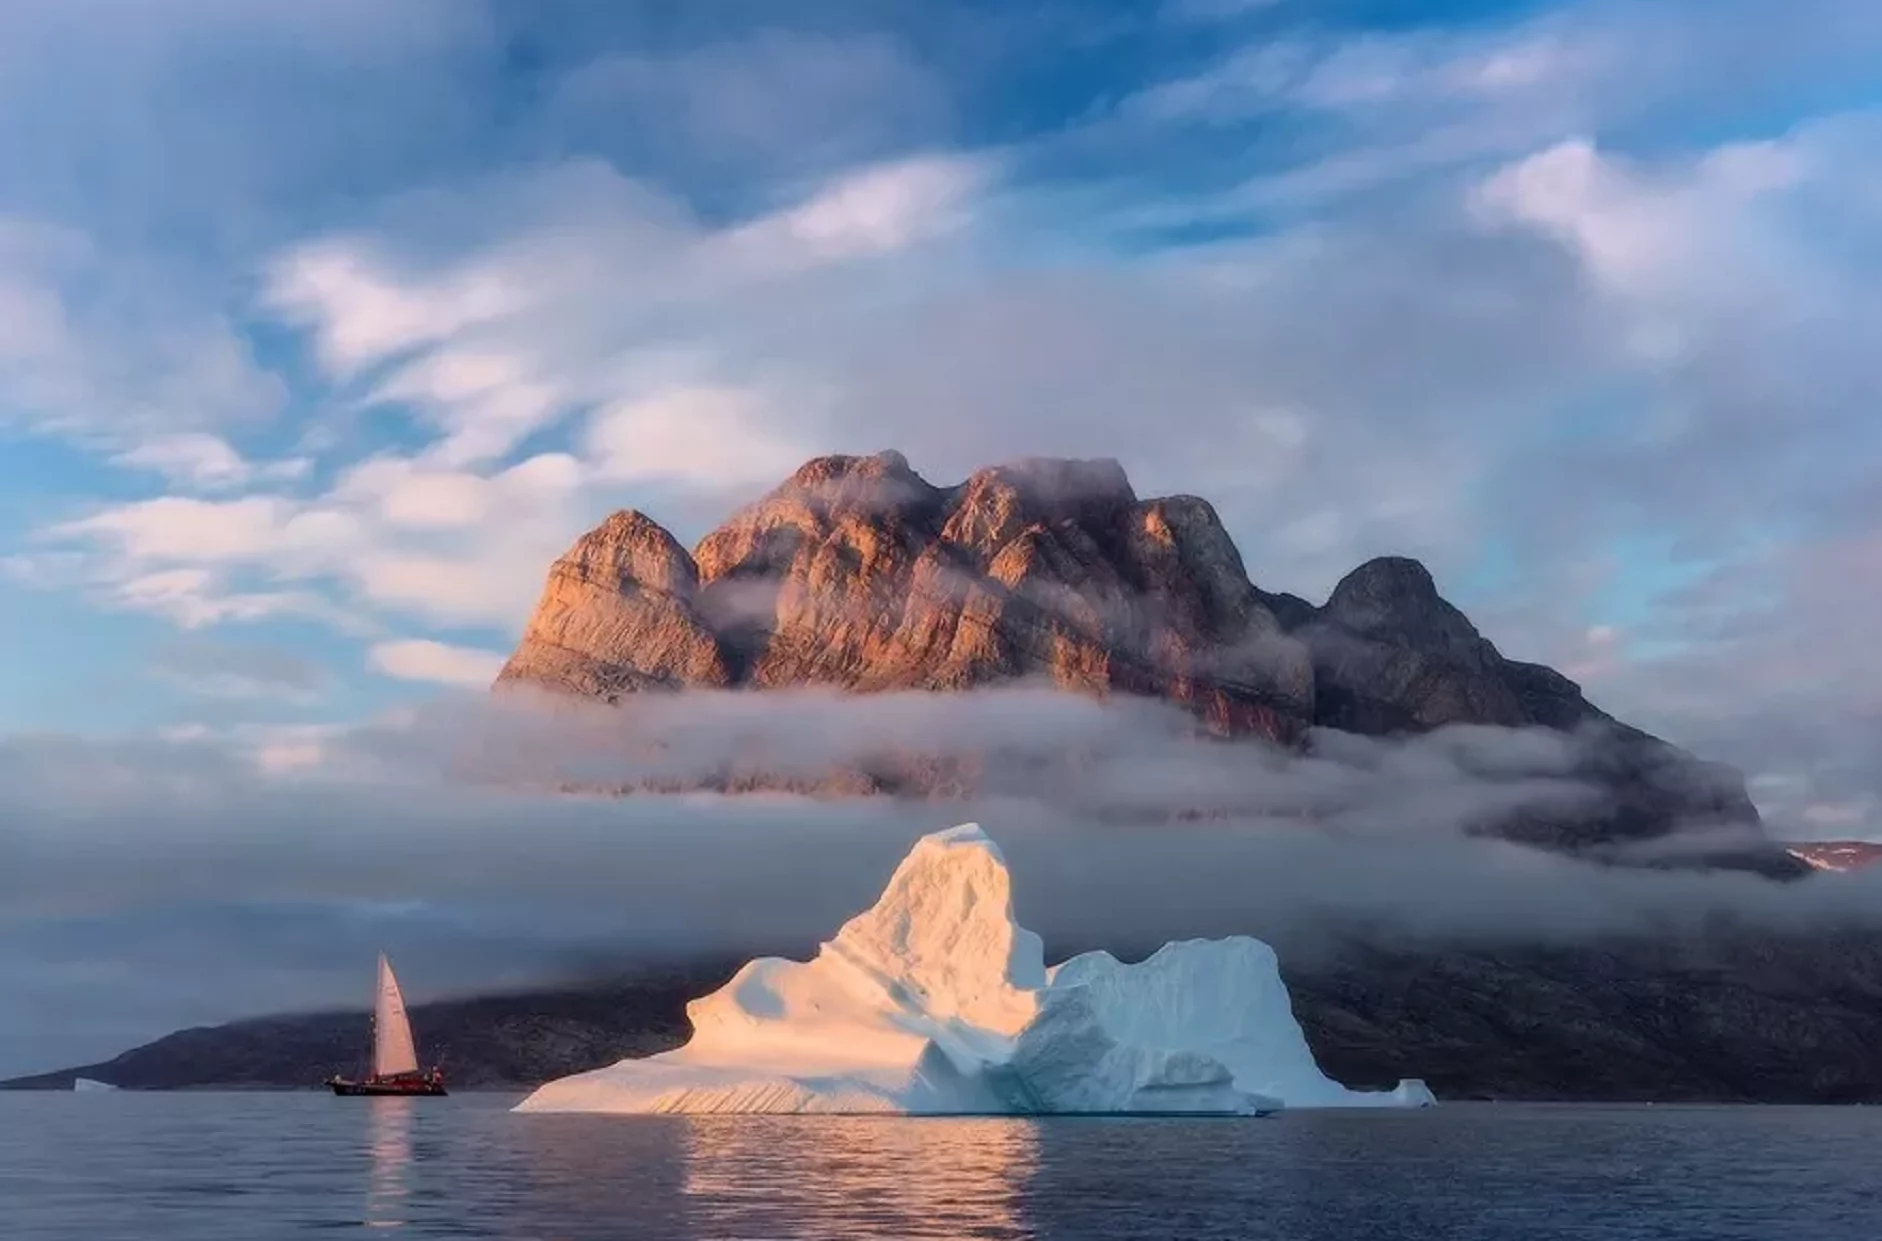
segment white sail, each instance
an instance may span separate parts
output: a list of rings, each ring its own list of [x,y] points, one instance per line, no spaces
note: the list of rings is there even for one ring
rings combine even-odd
[[[410,1026],[401,992],[387,958],[381,953],[378,964],[378,982],[375,1008],[373,1073],[382,1077],[417,1071],[418,1064]]]

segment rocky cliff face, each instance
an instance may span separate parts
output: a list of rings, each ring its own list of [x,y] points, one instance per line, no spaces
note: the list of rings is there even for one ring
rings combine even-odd
[[[1238,553],[1208,503],[1192,497],[1140,500],[1115,462],[1034,460],[983,470],[953,489],[929,485],[895,452],[873,457],[820,457],[685,553],[666,531],[639,513],[620,512],[583,537],[553,566],[543,598],[498,683],[525,682],[609,699],[648,688],[827,685],[853,690],[956,690],[1036,676],[1078,692],[1139,694],[1184,703],[1217,732],[1291,742],[1302,735],[1313,714],[1313,659],[1305,644],[1288,636],[1248,580]]]
[[[1080,693],[1141,695],[1182,705],[1211,733],[1299,746],[1315,727],[1380,736],[1468,723],[1587,731],[1585,771],[1613,795],[1576,817],[1497,824],[1503,835],[1572,848],[1654,839],[1687,820],[1755,826],[1758,818],[1737,776],[1615,721],[1587,701],[1573,681],[1546,667],[1505,659],[1440,592],[1422,564],[1393,556],[1366,562],[1341,581],[1323,606],[1255,587],[1211,504],[1193,496],[1140,499],[1117,462],[1032,459],[981,470],[953,488],[930,485],[897,453],[819,457],[687,551],[660,525],[637,512],[619,512],[585,535],[551,568],[542,599],[497,684],[530,685],[607,700],[653,689],[826,686],[855,691],[948,691],[1034,678]],[[1772,849],[1762,862],[1794,870],[1790,858]]]

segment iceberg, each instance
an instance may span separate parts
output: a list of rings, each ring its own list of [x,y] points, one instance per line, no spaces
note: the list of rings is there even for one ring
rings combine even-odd
[[[679,1049],[548,1082],[514,1109],[526,1113],[883,1113],[925,1115],[1172,1114],[1259,1115],[1287,1107],[1414,1106],[1435,1101],[1421,1081],[1407,1081],[1387,1092],[1350,1091],[1320,1072],[1292,1010],[1272,949],[1251,937],[1172,942],[1144,961],[1127,965],[1105,952],[1085,953],[1048,970],[1040,938],[1014,919],[1010,874],[999,848],[976,823],[922,837],[898,867],[875,906],[849,920],[809,963],[764,957],[747,963],[723,988],[688,1005],[693,1037]]]
[[[117,1086],[97,1080],[80,1077],[75,1077],[73,1081],[73,1090],[80,1093],[101,1092],[110,1092],[118,1090]]]

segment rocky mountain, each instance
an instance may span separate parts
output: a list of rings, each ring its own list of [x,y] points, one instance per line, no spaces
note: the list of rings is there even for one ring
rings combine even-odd
[[[1305,746],[1314,727],[1381,736],[1462,724],[1537,726],[1583,734],[1581,775],[1610,794],[1582,811],[1511,817],[1490,830],[1542,845],[1584,850],[1658,838],[1685,824],[1740,825],[1754,842],[1728,860],[1782,875],[1803,872],[1789,855],[1756,843],[1758,817],[1739,776],[1611,719],[1554,669],[1504,658],[1414,560],[1386,556],[1355,568],[1321,605],[1256,587],[1212,505],[1192,495],[1141,499],[1116,461],[1031,459],[980,470],[951,488],[929,484],[897,453],[817,458],[688,549],[642,513],[622,510],[579,538],[555,564],[521,641],[499,676],[498,688],[524,685],[611,702],[652,690],[826,686],[861,693],[895,690],[953,691],[1031,679],[1092,695],[1137,695],[1181,705],[1214,735]],[[932,792],[956,768],[918,763],[841,782],[864,792]]]

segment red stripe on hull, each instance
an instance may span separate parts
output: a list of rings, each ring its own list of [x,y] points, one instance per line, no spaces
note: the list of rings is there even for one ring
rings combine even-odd
[[[441,1078],[434,1077],[424,1078],[419,1077],[352,1080],[335,1077],[325,1083],[335,1095],[352,1097],[363,1096],[445,1096],[447,1092]]]

